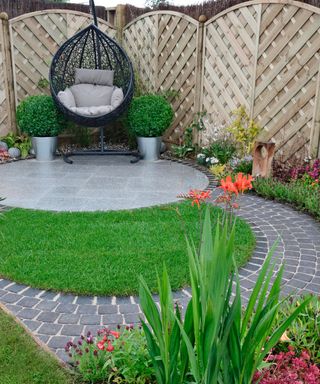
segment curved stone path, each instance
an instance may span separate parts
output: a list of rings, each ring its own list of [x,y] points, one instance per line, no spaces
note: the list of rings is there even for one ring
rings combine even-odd
[[[238,214],[249,222],[256,236],[257,244],[253,256],[245,267],[240,270],[240,280],[244,302],[248,298],[268,250],[279,237],[279,245],[275,254],[279,257],[279,261],[285,261],[285,271],[283,281],[283,294],[309,292],[320,294],[320,224],[307,215],[296,211],[290,207],[252,195],[242,196],[241,207]],[[4,279],[0,279],[0,301],[27,326],[32,333],[56,352],[61,359],[67,359],[63,349],[67,341],[89,330],[94,332],[102,326],[114,327],[118,324],[127,324],[139,322],[141,311],[138,297],[87,297],[64,294],[36,289],[9,281]],[[190,298],[190,292],[188,288],[174,294],[174,298],[178,300],[184,308]]]

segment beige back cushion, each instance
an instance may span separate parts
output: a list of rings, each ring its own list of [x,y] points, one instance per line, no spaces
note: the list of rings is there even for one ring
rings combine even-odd
[[[75,71],[75,84],[82,84],[84,83],[89,84],[102,85],[109,86],[113,86],[114,71],[110,70],[90,69],[80,68],[76,68]]]
[[[104,86],[88,84],[78,84],[70,87],[70,89],[75,99],[76,107],[83,107],[100,106],[111,105],[111,99],[113,91],[113,87],[109,86]]]

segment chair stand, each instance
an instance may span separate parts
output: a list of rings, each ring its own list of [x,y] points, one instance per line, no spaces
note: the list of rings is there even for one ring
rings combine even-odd
[[[78,156],[103,155],[110,155],[117,156],[115,155],[124,156],[131,156],[136,157],[129,162],[133,164],[138,162],[142,158],[141,154],[137,151],[130,151],[112,150],[107,150],[104,144],[104,127],[100,127],[100,149],[94,150],[87,150],[73,151],[66,153],[62,153],[63,160],[68,164],[72,164],[74,162],[68,157],[73,156],[75,156],[80,155]]]

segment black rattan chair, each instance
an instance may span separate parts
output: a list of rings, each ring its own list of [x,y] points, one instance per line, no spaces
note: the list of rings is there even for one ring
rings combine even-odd
[[[94,1],[90,0],[90,6],[93,19],[93,23],[79,32],[64,43],[55,54],[52,61],[49,74],[50,86],[52,97],[58,108],[64,115],[68,119],[82,126],[100,128],[101,136],[100,138],[101,146],[99,151],[89,151],[68,153],[65,160],[71,163],[71,160],[66,160],[67,156],[78,154],[92,154],[131,155],[135,156],[139,159],[139,154],[134,152],[106,150],[104,147],[104,139],[103,128],[109,123],[115,120],[123,114],[129,105],[133,95],[134,89],[134,74],[132,64],[126,53],[120,45],[101,31],[98,27],[98,23],[96,15]],[[123,89],[124,99],[119,106],[112,111],[103,115],[91,116],[86,116],[78,114],[65,107],[58,97],[58,93],[73,85],[75,80],[75,68],[100,69],[114,70],[114,85]]]

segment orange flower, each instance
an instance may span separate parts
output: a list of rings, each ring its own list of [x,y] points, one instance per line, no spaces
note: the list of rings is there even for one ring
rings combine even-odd
[[[211,198],[211,191],[191,190],[190,190],[188,194],[179,194],[177,197],[181,198],[190,199],[192,200],[192,206],[194,206],[196,204],[200,209],[200,204],[204,202],[207,199]]]
[[[117,340],[120,336],[120,333],[115,331],[110,331],[110,334],[116,338]]]
[[[223,191],[226,193],[231,193],[229,194],[235,193],[237,196],[239,192],[237,188],[235,184],[235,183],[232,182],[232,179],[230,175],[228,175],[225,179],[221,179],[220,184],[221,182],[221,186],[217,187],[224,190]]]
[[[252,189],[252,185],[253,177],[250,175],[248,175],[244,176],[242,172],[238,173],[236,177],[236,182],[235,180],[234,184],[239,192],[243,193],[248,189]]]

